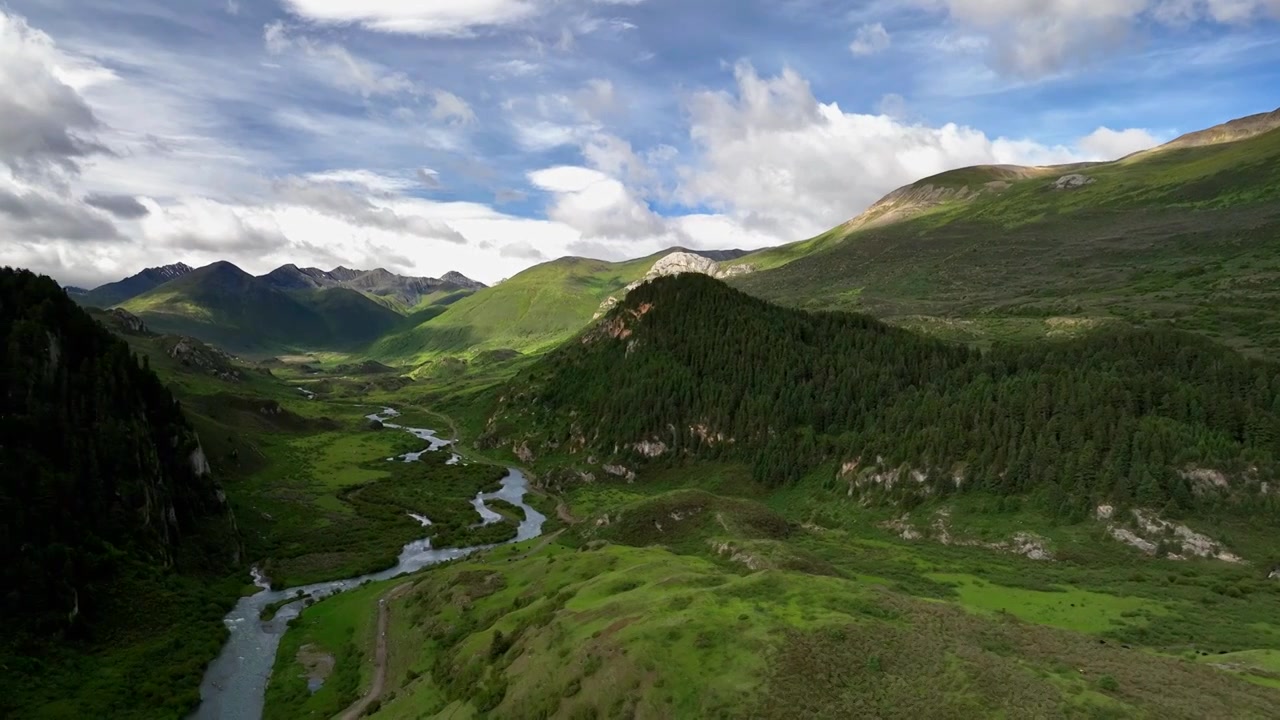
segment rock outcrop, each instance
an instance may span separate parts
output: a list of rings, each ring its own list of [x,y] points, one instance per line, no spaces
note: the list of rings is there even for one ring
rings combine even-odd
[[[656,278],[689,273],[703,274],[718,279],[723,279],[751,273],[756,269],[750,265],[738,265],[726,267],[709,258],[689,252],[677,251],[660,258],[643,278],[626,286],[620,294],[606,298],[595,315],[595,319],[601,317],[618,304],[621,297],[643,284]]]
[[[1069,174],[1061,177],[1056,180],[1051,187],[1056,190],[1072,190],[1082,188],[1095,183],[1097,179],[1080,174]]]
[[[1193,557],[1215,559],[1232,564],[1245,563],[1244,559],[1232,552],[1219,542],[1186,526],[1162,519],[1154,511],[1137,509],[1131,511],[1132,524],[1128,527],[1117,524],[1116,509],[1109,505],[1099,505],[1095,511],[1095,519],[1107,523],[1107,530],[1114,539],[1137,549],[1149,555],[1165,554],[1168,559],[1183,560]]]
[[[936,512],[927,534],[913,525],[909,514],[881,524],[880,527],[891,531],[904,540],[913,541],[927,538],[946,546],[975,547],[1018,555],[1037,561],[1051,561],[1055,559],[1053,552],[1048,548],[1048,540],[1031,532],[1017,532],[1008,540],[988,542],[977,539],[960,537],[953,534],[950,523],[951,515],[949,508],[942,508]]]

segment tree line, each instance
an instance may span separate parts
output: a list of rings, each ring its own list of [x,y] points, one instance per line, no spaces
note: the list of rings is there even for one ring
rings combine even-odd
[[[571,443],[581,435],[598,452],[641,461],[634,444],[645,439],[664,443],[667,458],[690,456],[748,461],[758,479],[777,485],[790,483],[826,464],[858,462],[858,471],[913,469],[928,475],[923,485],[935,494],[981,490],[1010,495],[1036,494],[1055,513],[1079,517],[1103,500],[1189,510],[1222,499],[1220,480],[1231,482],[1236,500],[1247,494],[1251,508],[1278,510],[1275,495],[1260,495],[1280,456],[1280,366],[1252,360],[1201,338],[1161,329],[1108,329],[1075,339],[993,347],[984,351],[927,338],[852,313],[807,313],[771,305],[702,275],[658,279],[635,290],[597,326],[521,375],[508,402],[528,407],[552,443]]]

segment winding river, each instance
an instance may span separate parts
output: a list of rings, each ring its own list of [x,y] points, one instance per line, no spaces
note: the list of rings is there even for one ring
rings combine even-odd
[[[289,620],[298,616],[302,609],[303,600],[281,607],[271,621],[260,621],[260,612],[268,605],[298,594],[316,599],[330,596],[356,587],[368,581],[380,581],[415,572],[425,567],[460,558],[494,546],[490,545],[456,549],[433,549],[428,538],[404,545],[396,565],[379,573],[276,591],[270,590],[268,581],[254,568],[253,580],[263,591],[241,599],[224,620],[231,634],[216,660],[207,668],[201,687],[202,703],[191,717],[200,720],[256,720],[262,716],[266,686],[276,657],[276,652]],[[528,483],[524,475],[516,468],[509,468],[498,492],[477,495],[473,502],[482,523],[499,522],[503,517],[484,505],[487,500],[502,499],[523,509],[524,515],[514,542],[521,542],[540,536],[546,517],[524,502]],[[389,422],[400,414],[387,407],[382,412],[369,415],[368,420],[382,422],[385,428],[408,431],[429,445],[425,450],[388,459],[414,463],[426,452],[435,452],[452,445],[431,430],[405,427]],[[429,518],[411,513],[412,518],[426,526],[430,524]],[[449,462],[460,462],[456,453]]]

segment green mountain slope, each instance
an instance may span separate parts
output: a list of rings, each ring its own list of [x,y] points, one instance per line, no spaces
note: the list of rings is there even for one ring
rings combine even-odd
[[[92,712],[118,717],[157,716],[181,716],[199,699],[196,690],[203,664],[215,654],[224,632],[220,620],[238,585],[221,577],[241,561],[235,521],[198,438],[178,404],[149,367],[45,277],[8,269],[0,270],[0,432],[0,592],[0,618],[5,628],[0,646],[0,715],[7,717],[76,717]]]
[[[353,290],[342,288],[284,291],[224,261],[196,270],[128,301],[121,306],[144,320],[147,326],[159,332],[192,336],[231,351],[248,353],[285,350],[349,350],[363,347],[398,326],[403,320],[399,314]]]
[[[852,309],[941,336],[968,341],[1065,335],[1110,322],[1167,325],[1196,332],[1257,355],[1280,349],[1280,319],[1272,310],[1280,297],[1280,130],[1278,113],[1187,136],[1166,146],[1110,163],[1048,168],[978,167],[948,172],[896,191],[856,219],[814,240],[753,255],[749,261],[766,271],[733,279],[733,284],[753,294],[785,304],[814,309]],[[1060,179],[1079,174],[1079,186]]]
[[[1194,511],[1229,501],[1241,512],[1280,512],[1276,498],[1258,490],[1280,467],[1280,367],[1252,361],[1200,338],[1161,330],[1100,333],[1082,339],[1005,347],[985,353],[919,336],[858,315],[801,312],[770,305],[704,276],[684,275],[645,283],[587,334],[537,363],[500,392],[502,400],[488,426],[488,443],[553,449],[579,466],[585,454],[628,467],[689,457],[750,462],[756,481],[783,487],[818,469],[848,486],[851,493],[910,502],[966,491],[1031,497],[1050,514],[1076,519],[1090,516],[1101,503]],[[1219,487],[1205,486],[1203,470],[1223,479]]]
[[[579,331],[589,323],[606,298],[644,275],[660,255],[628,262],[616,263],[578,258],[565,258],[533,267],[501,283],[454,302],[444,311],[412,329],[386,337],[373,347],[371,354],[379,359],[390,361],[421,361],[438,355],[471,354],[487,350],[512,349],[527,353],[546,351]]]
[[[109,308],[119,304],[172,280],[191,272],[192,268],[182,263],[146,269],[135,275],[117,282],[107,284],[88,291],[68,293],[81,304],[90,307]]]

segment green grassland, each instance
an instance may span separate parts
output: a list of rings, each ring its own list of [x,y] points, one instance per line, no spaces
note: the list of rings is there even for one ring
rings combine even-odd
[[[743,258],[768,271],[733,279],[733,284],[755,295],[804,308],[854,310],[960,341],[1022,340],[1073,333],[1106,323],[1165,324],[1200,333],[1255,355],[1280,349],[1280,321],[1273,315],[1280,243],[1280,130],[1250,139],[1222,145],[1167,150],[1076,170],[1096,180],[1086,187],[1064,191],[1049,188],[1057,175],[1002,179],[1008,187],[942,203],[909,221],[855,230],[840,227],[816,239]],[[996,169],[971,168],[920,181],[918,185],[983,187]]]
[[[277,651],[277,657],[290,659],[281,665],[298,672],[283,671],[274,674],[267,693],[265,718],[333,717],[357,699],[359,688],[371,680],[374,634],[376,627],[377,600],[398,582],[371,583],[354,590],[335,596],[308,609],[304,618],[295,619]],[[305,656],[305,648],[319,654],[331,654],[335,660],[332,674],[323,679],[323,684],[314,694],[309,690],[307,668],[300,663],[300,652]],[[284,712],[275,712],[273,708],[289,708]]]
[[[440,356],[472,356],[486,350],[515,350],[527,354],[548,350],[579,331],[588,323],[606,298],[644,275],[660,255],[622,263],[616,263],[578,258],[565,258],[536,266],[498,284],[453,303],[444,312],[405,332],[390,335],[375,343],[370,352],[373,357],[388,362],[419,364]]]
[[[656,468],[633,483],[601,481],[573,486],[566,499],[582,522],[552,542],[506,547],[410,577],[414,589],[392,602],[392,650],[387,689],[372,717],[833,717],[1268,717],[1276,700],[1274,659],[1280,651],[1280,628],[1273,620],[1280,584],[1266,580],[1262,564],[1235,566],[1215,562],[1152,560],[1104,537],[1093,524],[1052,528],[1033,511],[1008,505],[987,513],[1000,498],[962,498],[947,503],[956,536],[996,537],[1031,527],[1045,533],[1058,559],[1047,563],[982,548],[903,540],[880,525],[898,513],[864,506],[814,477],[777,492],[752,481],[749,469],[734,465],[700,464]],[[295,717],[314,701],[298,692],[296,648],[327,634],[338,668],[368,668],[368,654],[348,645],[337,631],[368,615],[389,583],[357,599],[327,600],[306,611],[278,656],[276,674],[293,692],[271,692],[268,713]],[[1265,548],[1267,529],[1237,525],[1233,539],[1246,548]],[[911,513],[926,518],[941,507],[924,506]]]

